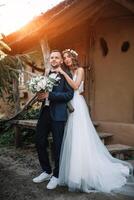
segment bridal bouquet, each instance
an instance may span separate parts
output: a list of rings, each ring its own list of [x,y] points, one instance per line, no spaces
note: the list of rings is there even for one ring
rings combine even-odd
[[[45,92],[51,92],[53,88],[53,86],[56,86],[60,79],[60,77],[58,77],[56,73],[53,73],[48,76],[41,76],[39,75],[34,77],[29,81],[28,82],[28,88],[32,93]],[[47,98],[46,100],[46,104],[44,105],[49,105],[49,102]]]
[[[57,75],[58,74],[52,73],[54,74],[50,74],[48,77],[44,76],[37,76],[33,77],[29,82],[28,80],[28,88],[32,93],[43,92],[51,92],[53,88],[53,86],[55,86],[60,79]]]

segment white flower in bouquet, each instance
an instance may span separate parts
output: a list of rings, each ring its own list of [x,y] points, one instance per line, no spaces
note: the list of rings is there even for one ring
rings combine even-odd
[[[57,83],[60,79],[61,78],[56,75],[58,74],[52,73],[54,74],[50,74],[48,77],[44,76],[38,76],[34,77],[29,81],[28,82],[28,88],[32,93],[43,92],[51,92],[53,88],[53,86],[57,85]]]
[[[39,92],[43,90],[44,92],[46,85],[46,77],[42,76],[35,76],[37,77],[33,77],[29,82],[28,80],[28,89],[33,93],[35,93]]]

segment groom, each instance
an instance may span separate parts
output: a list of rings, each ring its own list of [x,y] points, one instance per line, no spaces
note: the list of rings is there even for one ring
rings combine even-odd
[[[52,92],[46,93],[42,93],[38,94],[38,99],[43,101],[42,108],[41,106],[40,116],[37,124],[36,139],[36,143],[39,161],[42,169],[43,171],[40,175],[33,179],[33,182],[38,183],[48,180],[50,180],[48,184],[47,185],[47,189],[55,189],[58,183],[59,165],[60,152],[64,131],[65,123],[67,119],[67,102],[71,100],[73,97],[73,90],[68,84],[65,79],[63,75],[58,74],[59,77],[60,75],[60,81],[58,85],[54,86]],[[58,50],[53,50],[50,55],[50,59],[51,69],[49,73],[55,73],[56,68],[60,66],[63,62],[61,54]],[[50,165],[49,158],[47,150],[48,138],[48,136],[51,131],[52,133],[54,148],[54,156],[55,166],[53,172]],[[45,105],[46,98],[50,101],[49,106]]]

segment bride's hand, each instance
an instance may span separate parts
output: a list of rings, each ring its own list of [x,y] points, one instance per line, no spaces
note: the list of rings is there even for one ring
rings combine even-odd
[[[64,74],[64,72],[62,68],[60,67],[58,67],[55,71],[61,74]]]

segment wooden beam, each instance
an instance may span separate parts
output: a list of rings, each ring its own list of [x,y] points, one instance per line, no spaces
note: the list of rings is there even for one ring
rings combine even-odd
[[[50,68],[49,59],[50,53],[50,49],[47,38],[45,37],[44,39],[40,40],[40,45],[42,50],[42,54],[44,59],[44,67],[46,68]]]
[[[83,0],[74,5],[73,6],[73,7],[69,9],[69,11],[65,13],[61,13],[53,19],[53,21],[49,23],[46,27],[45,33],[46,33],[49,39],[50,40],[71,29],[84,21],[88,19],[90,19],[92,20],[97,13],[101,10],[108,4],[106,0],[101,1],[98,5],[98,1],[89,1]],[[42,34],[42,31],[41,32]]]
[[[114,0],[115,2],[121,5],[129,10],[133,13],[134,13],[134,1],[132,2],[131,0],[131,2],[127,0]]]
[[[21,131],[19,126],[14,125],[15,139],[15,147],[18,148],[22,146],[22,136]]]

